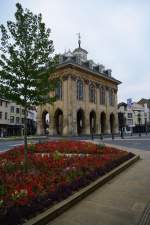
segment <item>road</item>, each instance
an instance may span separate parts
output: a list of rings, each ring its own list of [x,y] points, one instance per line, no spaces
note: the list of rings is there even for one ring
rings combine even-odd
[[[110,144],[121,145],[126,147],[135,148],[143,150],[150,151],[150,135],[143,135],[140,137],[137,135],[131,136],[127,136],[122,139],[119,137],[117,135],[113,141],[110,135],[109,136],[107,135],[102,141],[102,142],[107,144],[108,143]],[[23,140],[0,140],[0,151],[4,151],[12,148],[23,144],[24,143]],[[28,143],[35,143],[39,142],[39,140],[45,141],[50,140],[62,139],[81,140],[91,140],[91,136],[73,137],[61,137],[61,138],[57,136],[58,137],[50,137],[47,139],[39,139],[29,140]],[[95,136],[94,139],[95,141],[100,140],[99,136]]]
[[[138,135],[132,136],[127,136],[123,138],[125,139],[120,139],[122,138],[118,137],[113,140],[109,138],[104,139],[103,142],[105,143],[118,145],[131,148],[136,148],[141,150],[150,151],[150,135],[145,135],[143,134],[140,138]]]

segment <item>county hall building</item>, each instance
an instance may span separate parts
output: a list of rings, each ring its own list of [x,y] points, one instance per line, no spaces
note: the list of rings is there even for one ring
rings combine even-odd
[[[88,53],[85,49],[81,48],[81,42],[79,37],[78,46],[72,53],[70,50],[59,56],[59,64],[56,69],[55,73],[51,77],[57,81],[55,92],[56,100],[53,105],[47,104],[43,106],[38,107],[37,116],[37,134],[44,134],[48,133],[51,135],[75,135],[90,134],[92,133],[97,134],[101,134],[118,133],[118,123],[117,100],[117,96],[118,86],[121,82],[114,78],[111,73],[112,73],[111,69],[106,69],[103,65],[94,63],[93,60],[88,60],[87,55]]]

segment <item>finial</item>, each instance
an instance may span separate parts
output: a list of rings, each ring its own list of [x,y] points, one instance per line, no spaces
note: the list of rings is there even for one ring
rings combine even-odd
[[[77,33],[78,37],[78,43],[80,49],[81,46],[81,38],[80,33]]]

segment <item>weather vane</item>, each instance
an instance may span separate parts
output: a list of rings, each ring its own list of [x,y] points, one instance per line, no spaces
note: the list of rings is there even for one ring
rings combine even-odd
[[[78,43],[80,49],[81,43],[81,37],[80,33],[81,32],[77,33],[78,37]]]

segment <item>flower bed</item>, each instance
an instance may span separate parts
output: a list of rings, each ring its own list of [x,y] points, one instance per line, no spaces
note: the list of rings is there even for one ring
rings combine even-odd
[[[66,198],[73,193],[83,187],[84,187],[90,183],[111,170],[125,161],[133,157],[134,154],[112,148],[86,142],[68,141],[52,141],[44,144],[28,145],[28,173],[24,173],[23,152],[24,151],[23,146],[12,149],[0,155],[0,224],[7,225],[12,224],[13,220],[13,225],[22,223],[26,219],[31,217],[48,207]]]

